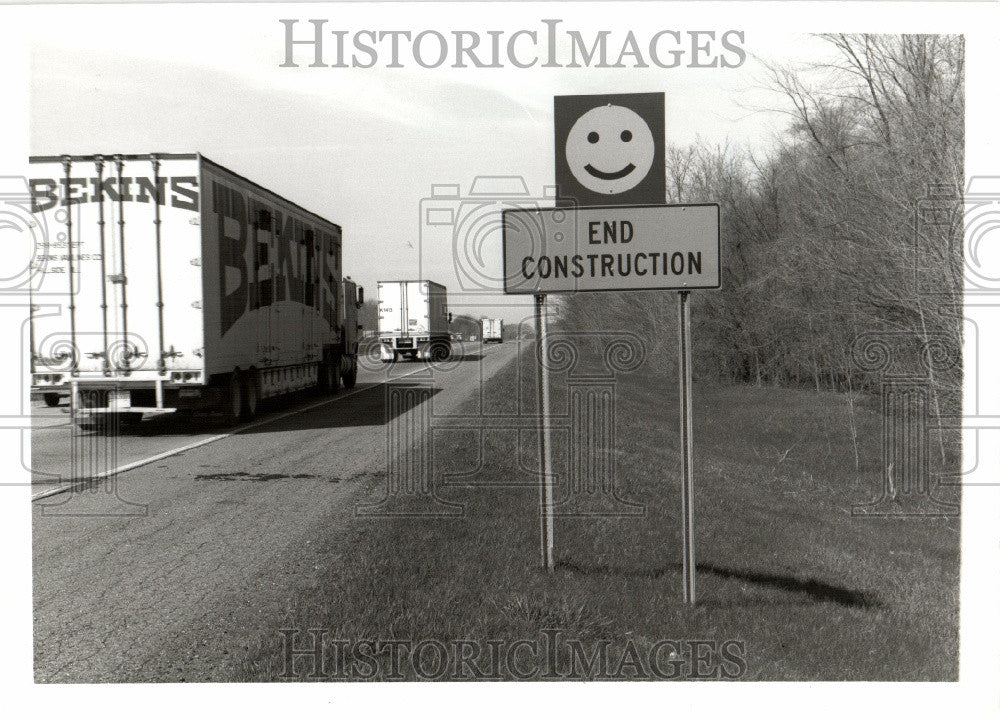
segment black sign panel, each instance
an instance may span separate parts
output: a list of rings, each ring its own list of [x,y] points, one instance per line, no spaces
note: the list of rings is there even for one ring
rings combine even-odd
[[[554,96],[555,145],[555,178],[558,189],[558,205],[577,204],[581,206],[661,204],[665,202],[665,113],[663,93]]]

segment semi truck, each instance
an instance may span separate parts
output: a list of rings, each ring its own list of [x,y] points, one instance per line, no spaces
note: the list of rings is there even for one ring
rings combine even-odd
[[[503,320],[498,318],[482,318],[482,343],[496,342],[503,343]]]
[[[452,349],[449,327],[452,318],[447,305],[447,291],[445,286],[428,280],[404,280],[400,281],[381,281],[377,282],[380,357],[383,362],[394,362],[403,357],[417,360],[434,361],[444,361],[451,357]]]
[[[197,153],[142,154],[37,156],[30,158],[30,208],[45,235],[32,261],[30,360],[32,389],[45,395],[69,389],[73,418],[82,428],[96,428],[114,417],[128,424],[148,415],[182,411],[219,414],[231,422],[254,417],[264,399],[304,389],[332,392],[356,384],[359,311],[364,291],[342,275],[342,228]]]

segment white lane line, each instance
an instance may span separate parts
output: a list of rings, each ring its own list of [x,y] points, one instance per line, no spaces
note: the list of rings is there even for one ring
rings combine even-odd
[[[387,377],[382,381],[319,401],[305,407],[294,409],[272,417],[268,417],[237,428],[227,433],[212,436],[187,445],[146,458],[122,465],[113,469],[98,473],[83,480],[79,480],[33,494],[30,501],[33,501],[55,495],[69,490],[86,482],[89,489],[93,482],[149,464],[214,442],[306,412],[380,386],[391,380],[400,379],[428,370],[426,366],[395,377]]]

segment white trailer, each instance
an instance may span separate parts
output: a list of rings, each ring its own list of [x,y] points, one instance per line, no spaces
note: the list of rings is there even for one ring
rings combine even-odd
[[[402,357],[442,362],[451,356],[451,340],[449,325],[452,319],[447,306],[447,290],[443,285],[430,281],[378,281],[378,297],[380,356],[383,362],[393,362]]]
[[[312,387],[335,392],[340,383],[353,387],[357,373],[357,315],[364,293],[341,274],[342,228],[196,153],[33,157],[30,183],[34,214],[48,233],[32,264],[38,280],[33,290],[31,320],[32,389],[45,393],[70,388],[72,410],[80,426],[94,426],[111,414],[133,422],[145,414],[179,411],[218,412],[231,421],[254,416],[262,399]]]
[[[503,320],[499,318],[482,318],[482,343],[496,342],[503,343]]]

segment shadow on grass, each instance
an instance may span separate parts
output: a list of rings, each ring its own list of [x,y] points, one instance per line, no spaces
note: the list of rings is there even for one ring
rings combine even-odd
[[[811,601],[831,603],[850,608],[873,609],[883,608],[882,602],[866,593],[841,587],[814,579],[800,579],[791,576],[750,570],[736,570],[699,562],[697,569],[699,573],[714,575],[726,579],[733,579],[761,586],[807,596]],[[599,565],[585,567],[567,561],[557,561],[556,568],[584,575],[608,574],[612,575],[649,578],[657,578],[682,571],[681,564],[676,564],[660,568],[638,569],[629,569]]]

